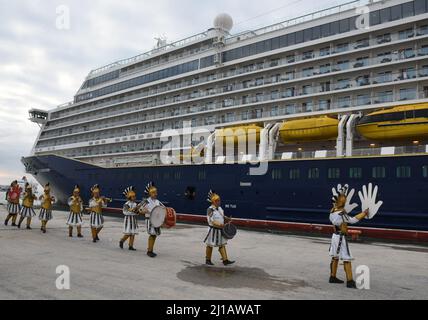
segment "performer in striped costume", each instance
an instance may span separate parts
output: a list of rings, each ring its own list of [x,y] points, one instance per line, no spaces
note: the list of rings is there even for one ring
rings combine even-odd
[[[354,192],[354,189],[348,194],[349,187],[347,184],[343,187],[339,185],[337,191],[333,190],[333,207],[331,210],[329,218],[334,227],[335,232],[332,237],[330,248],[330,255],[332,258],[330,268],[330,276],[329,283],[336,283],[341,284],[345,282],[337,278],[337,271],[340,260],[344,261],[344,268],[347,279],[347,288],[356,288],[356,284],[353,279],[352,266],[351,261],[354,259],[349,249],[347,238],[348,228],[348,224],[355,224],[366,217],[370,212],[367,210],[353,217],[349,216],[346,207],[348,206]],[[352,204],[349,206],[355,208]]]
[[[50,190],[50,185],[51,184],[47,183],[44,188],[44,194],[38,199],[41,200],[41,208],[39,216],[39,220],[41,221],[41,231],[46,234],[46,228],[48,221],[52,220],[52,205],[55,201],[54,197],[50,195],[51,189]]]
[[[81,229],[83,222],[82,218],[83,206],[83,201],[80,195],[80,188],[77,184],[74,189],[71,197],[69,197],[67,202],[70,208],[70,212],[66,223],[69,228],[69,237],[73,237],[73,227],[77,227],[77,233],[78,233],[77,237],[84,238],[82,234]]]
[[[151,181],[146,187],[145,193],[149,197],[143,201],[142,206],[142,213],[145,214],[146,222],[146,228],[149,235],[148,244],[147,255],[152,258],[156,258],[157,254],[153,252],[156,238],[161,235],[161,228],[156,228],[151,224],[150,219],[150,214],[153,209],[158,206],[165,206],[157,199],[158,195],[158,190]]]
[[[89,202],[90,218],[90,223],[93,241],[95,243],[100,240],[99,235],[104,226],[104,218],[102,212],[103,208],[107,206],[107,203],[111,201],[111,200],[101,196],[100,195],[101,190],[98,184],[91,187],[92,197]]]
[[[36,197],[33,193],[32,186],[27,182],[25,186],[25,190],[23,199],[22,206],[20,213],[20,219],[18,224],[18,228],[21,228],[21,225],[24,219],[27,218],[27,229],[31,231],[31,224],[32,218],[37,215],[36,214],[33,208]]]
[[[224,265],[226,266],[235,263],[235,261],[230,261],[228,258],[226,249],[227,241],[222,234],[222,230],[228,218],[224,216],[224,212],[220,205],[221,205],[221,200],[220,196],[212,191],[210,191],[208,195],[208,201],[212,204],[207,210],[207,219],[209,226],[208,233],[204,241],[206,245],[206,265],[214,265],[211,260],[214,247],[218,247]]]
[[[123,193],[128,201],[124,204],[123,211],[124,216],[123,233],[124,235],[119,244],[120,248],[122,249],[125,242],[129,239],[129,251],[135,251],[137,250],[133,247],[134,243],[135,237],[138,233],[138,229],[139,230],[137,217],[138,217],[140,208],[136,202],[136,195],[135,190],[133,186],[126,188]]]
[[[6,194],[7,202],[7,207],[8,215],[4,223],[7,227],[10,219],[12,219],[12,226],[16,227],[17,226],[16,221],[18,215],[21,209],[21,207],[19,203],[19,201],[22,191],[21,187],[19,186],[17,181],[16,180],[11,183],[11,184]]]

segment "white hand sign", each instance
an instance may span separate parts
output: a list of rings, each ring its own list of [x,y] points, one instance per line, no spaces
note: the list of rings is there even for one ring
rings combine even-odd
[[[369,210],[369,213],[366,219],[372,219],[378,212],[380,208],[383,204],[383,201],[376,202],[377,195],[378,191],[378,186],[373,187],[372,183],[371,182],[368,186],[364,185],[362,189],[363,190],[358,193],[361,203],[362,211]]]
[[[342,186],[340,183],[337,188],[332,188],[333,198],[339,196],[339,194],[343,192],[346,197],[346,201],[345,206],[344,208],[347,213],[351,213],[354,209],[358,207],[358,203],[350,203],[355,193],[355,189],[351,189],[348,194],[349,186],[349,185]]]

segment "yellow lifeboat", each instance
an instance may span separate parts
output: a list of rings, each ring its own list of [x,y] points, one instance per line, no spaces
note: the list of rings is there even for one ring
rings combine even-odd
[[[254,139],[253,136],[255,133],[256,143],[260,143],[260,133],[263,128],[262,126],[255,124],[249,124],[251,125],[246,125],[234,127],[224,128],[216,130],[216,137],[217,141],[222,138],[225,144],[229,139],[233,139],[235,146],[241,141],[250,141],[250,139]]]
[[[361,118],[357,125],[357,130],[361,136],[369,140],[389,140],[412,139],[428,138],[428,103],[424,103],[422,104],[406,105],[378,111],[368,114]]]
[[[283,123],[280,129],[280,139],[284,144],[301,142],[318,141],[336,139],[338,134],[338,128],[339,120],[337,119],[326,116],[316,117],[303,119],[293,120],[288,121]]]

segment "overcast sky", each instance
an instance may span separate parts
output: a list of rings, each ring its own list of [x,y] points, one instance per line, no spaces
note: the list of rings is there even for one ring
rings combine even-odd
[[[210,27],[215,16],[219,13],[226,12],[233,17],[235,24],[232,33],[264,26],[334,5],[346,2],[346,0],[281,0],[219,0],[215,1],[195,0],[67,0],[0,0],[0,184],[7,184],[13,179],[21,177],[25,174],[19,158],[29,154],[38,132],[38,126],[28,121],[28,110],[32,107],[42,108],[47,110],[60,104],[73,100],[73,96],[90,70],[123,58],[130,57],[152,49],[155,44],[154,37],[165,35],[171,42],[204,31]],[[58,13],[65,5],[70,11],[70,28],[66,30],[57,28]]]

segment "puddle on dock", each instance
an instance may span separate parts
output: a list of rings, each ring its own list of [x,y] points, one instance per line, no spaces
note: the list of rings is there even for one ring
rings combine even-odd
[[[246,288],[281,292],[286,291],[291,291],[308,286],[305,281],[296,279],[285,279],[273,276],[269,274],[262,269],[236,266],[227,267],[199,265],[193,264],[189,262],[184,262],[187,266],[176,275],[180,280],[194,284],[222,288]]]

